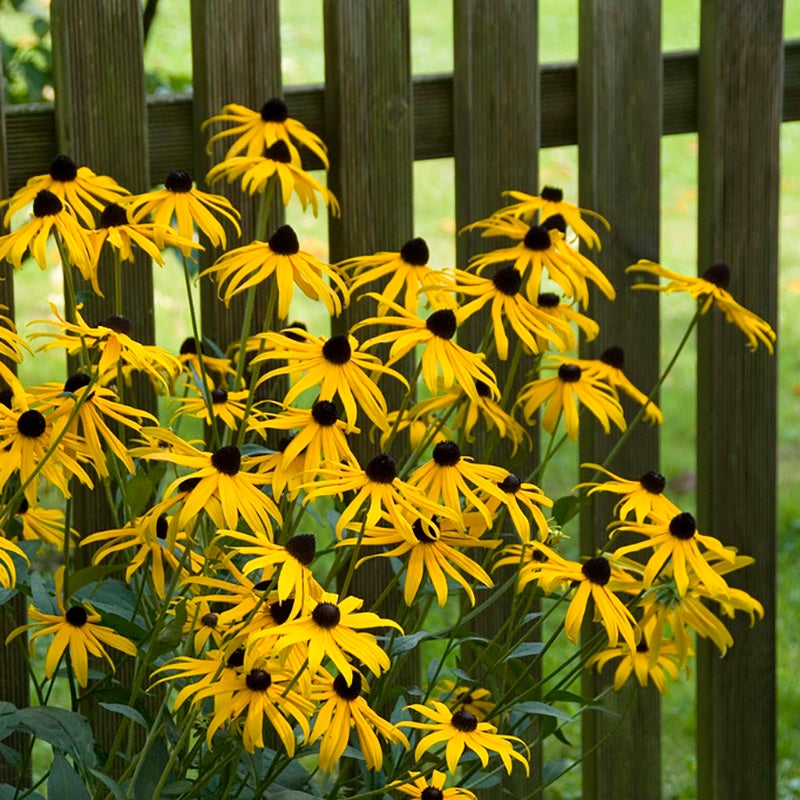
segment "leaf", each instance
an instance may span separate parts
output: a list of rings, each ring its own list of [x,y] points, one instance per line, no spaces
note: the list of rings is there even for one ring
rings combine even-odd
[[[113,713],[117,713],[130,719],[140,725],[146,728],[149,727],[147,722],[140,712],[130,706],[124,704],[104,702],[100,702],[98,705]]]
[[[20,795],[19,789],[16,788],[8,784],[0,784],[0,800],[16,800]],[[26,800],[45,800],[39,793],[31,791],[31,792],[25,794]]]
[[[538,655],[542,653],[545,645],[541,642],[523,642],[514,649],[504,660],[509,660],[513,658],[521,658]]]
[[[56,752],[50,771],[47,785],[49,798],[69,798],[69,800],[91,800],[91,796],[83,782],[64,756],[60,753]]]
[[[534,701],[521,702],[513,706],[513,711],[518,713],[522,712],[539,716],[547,716],[569,722],[574,721],[574,717],[568,713],[542,702]]]
[[[133,788],[133,794],[134,800],[153,800],[155,791],[164,769],[168,765],[169,758],[166,746],[163,739],[158,737],[148,752],[142,768],[136,778]]]
[[[137,473],[128,480],[125,486],[126,498],[130,508],[131,514],[135,517],[139,517],[144,510],[156,487],[148,474]]]
[[[17,729],[19,721],[16,707],[10,703],[4,701],[0,703],[0,740],[4,739]]]
[[[30,576],[30,585],[34,606],[42,613],[60,616],[61,612],[52,596],[49,592],[46,583],[38,572],[32,572]]]
[[[96,769],[88,770],[94,777],[105,785],[111,792],[115,800],[125,800],[125,792],[121,786],[109,776]]]
[[[97,760],[94,750],[94,739],[87,720],[81,715],[68,710],[54,707],[34,707],[17,710],[21,727],[60,750],[70,755],[88,768],[95,767]]]
[[[402,654],[412,650],[424,639],[431,635],[426,631],[419,631],[413,634],[394,638],[389,656],[394,656]]]
[[[22,755],[17,751],[1,743],[0,744],[0,758],[4,759],[12,768],[19,769],[22,764]]]
[[[17,590],[15,588],[7,589],[0,587],[0,606],[4,605],[7,602],[11,599],[17,594]]]
[[[560,497],[554,502],[552,510],[552,515],[557,525],[563,526],[573,518],[578,511],[579,498],[571,494]]]
[[[76,592],[85,586],[94,582],[99,582],[115,572],[119,572],[127,566],[126,564],[106,564],[102,565],[95,565],[78,570],[69,577],[69,587],[70,593]]]
[[[553,759],[545,763],[542,769],[542,783],[546,785],[553,782],[571,766],[572,762],[567,759]]]

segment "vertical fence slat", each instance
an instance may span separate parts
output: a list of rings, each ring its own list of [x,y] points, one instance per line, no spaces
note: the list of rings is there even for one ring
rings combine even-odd
[[[578,87],[578,121],[580,205],[605,215],[612,225],[610,232],[602,232],[603,250],[589,253],[618,290],[614,303],[593,291],[589,314],[601,326],[597,340],[581,346],[584,357],[597,357],[610,345],[624,348],[626,373],[634,383],[648,393],[659,376],[659,333],[658,294],[630,291],[625,268],[640,258],[658,259],[661,110],[660,0],[643,0],[623,10],[612,0],[582,0],[580,7]],[[606,698],[609,709],[627,715],[621,725],[616,715],[585,713],[582,718],[583,794],[585,798],[628,797],[657,800],[660,796],[660,705],[657,690],[631,686]],[[651,469],[659,470],[658,430],[642,424],[633,434],[611,467],[621,476],[636,478]],[[607,540],[606,526],[611,519],[613,502],[594,501],[581,512],[581,553],[592,556]],[[581,461],[602,462],[619,435],[608,436],[592,420],[583,418],[580,447]],[[583,677],[584,695],[593,696],[612,685],[609,669],[602,676],[585,670]],[[639,407],[624,401],[626,419],[631,420]],[[596,633],[596,627],[589,623],[586,633]],[[629,758],[635,752],[635,765]]]
[[[455,0],[453,5],[454,23],[454,74],[453,79],[456,216],[457,228],[486,217],[507,202],[502,196],[502,191],[514,189],[537,194],[540,135],[539,113],[540,97],[538,53],[538,3],[515,0]],[[538,797],[542,762],[542,749],[538,747],[531,751],[531,778],[527,780],[521,770],[514,770],[511,776],[503,776],[503,787],[517,797]],[[496,239],[482,239],[477,232],[459,235],[456,250],[458,267],[463,269],[472,255],[508,245]],[[497,629],[497,621],[510,613],[512,597],[508,595],[493,605],[491,612],[475,619],[475,632],[491,640]],[[473,318],[458,331],[459,344],[477,352],[490,320],[488,311]],[[522,477],[530,472],[538,456],[538,444],[533,444],[528,451],[518,453],[523,462],[514,468]],[[470,455],[480,462],[485,431],[478,431]],[[489,362],[503,386],[507,364],[494,357]],[[510,449],[502,447],[495,452],[492,463],[511,464]],[[511,390],[516,394],[524,380],[524,370],[520,369]],[[540,674],[538,667],[533,667],[529,678],[533,683]]]
[[[729,576],[730,583],[755,595],[764,605],[766,618],[749,631],[747,621],[737,620],[729,626],[736,644],[722,660],[706,641],[698,643],[698,796],[703,800],[737,797],[771,798],[776,792],[776,700],[775,647],[777,363],[763,348],[749,353],[740,333],[713,308],[703,320],[698,333],[698,528],[755,557],[755,564],[742,573]],[[755,4],[742,0],[706,0],[702,3],[699,104],[699,273],[720,260],[731,267],[730,291],[738,301],[775,325],[777,317],[778,257],[779,139],[782,87],[782,0],[766,0]]]
[[[233,140],[225,139],[215,144],[211,157],[206,152],[206,142],[213,132],[223,129],[218,125],[204,132],[199,131],[201,124],[225,104],[235,102],[257,110],[268,100],[281,94],[281,57],[278,0],[191,0],[192,30],[194,163],[192,168],[197,184],[202,186],[205,174],[213,163],[220,161]],[[216,285],[204,279],[201,290],[203,332],[223,348],[240,336],[245,299],[243,295],[234,299],[228,308],[216,298]],[[208,190],[227,197],[242,214],[242,236],[240,242],[229,224],[224,223],[229,236],[228,249],[249,243],[255,238],[257,199],[246,194],[235,184],[220,183]],[[281,203],[277,201],[272,204],[267,230],[267,238],[284,217]],[[260,325],[266,311],[266,291],[261,291],[257,300],[254,319]],[[210,247],[206,239],[207,251],[201,255],[201,266],[209,265],[222,252]]]

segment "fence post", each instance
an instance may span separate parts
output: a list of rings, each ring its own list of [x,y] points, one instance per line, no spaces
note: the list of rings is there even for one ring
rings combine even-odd
[[[212,165],[220,161],[232,140],[226,139],[215,144],[211,157],[206,152],[206,141],[220,126],[205,132],[200,131],[201,124],[225,104],[234,102],[259,110],[266,101],[281,94],[281,54],[278,0],[191,0],[193,82],[194,164],[183,166],[192,172],[198,185],[203,185],[205,174]],[[203,335],[212,339],[223,348],[240,337],[245,295],[233,299],[229,309],[218,299],[216,285],[205,278],[201,285],[202,323]],[[242,237],[238,244],[232,227],[225,223],[229,238],[229,249],[250,243],[255,236],[257,200],[243,192],[236,184],[221,183],[210,188],[212,192],[226,196],[242,214]],[[265,236],[270,236],[283,218],[283,208],[280,202],[273,202]],[[254,318],[260,326],[266,312],[268,290],[264,285],[259,291]],[[219,249],[210,248],[207,239],[204,243],[207,249],[200,257],[200,264],[207,267],[222,253]]]
[[[749,631],[747,621],[738,619],[729,625],[736,644],[722,660],[706,641],[698,642],[698,797],[704,800],[738,797],[773,798],[776,792],[776,473],[777,409],[777,362],[762,348],[749,353],[740,333],[713,308],[701,321],[698,336],[698,527],[755,558],[755,564],[740,574],[730,575],[730,583],[755,595],[763,604],[766,618]],[[779,140],[782,91],[782,0],[768,0],[755,4],[742,0],[704,0],[701,7],[699,110],[699,273],[720,260],[731,267],[730,291],[740,303],[775,325],[777,316],[778,258]]]
[[[456,188],[456,229],[488,216],[507,202],[501,192],[512,190],[538,193],[538,152],[540,144],[539,106],[540,102],[538,51],[538,3],[519,0],[457,0],[453,3],[454,23],[454,145]],[[514,770],[511,776],[503,776],[503,787],[515,797],[539,797],[542,760],[541,746],[531,751],[531,779],[527,779],[522,771]],[[457,267],[464,269],[471,256],[508,244],[481,238],[477,231],[457,237]],[[475,633],[490,639],[496,634],[498,620],[509,614],[513,597],[508,595],[493,606],[491,613],[475,619]],[[459,345],[478,351],[490,319],[488,311],[472,318],[458,333]],[[538,459],[538,442],[533,431],[533,443],[527,452],[518,452],[515,470],[527,476]],[[503,447],[494,452],[493,464],[511,464],[511,448]],[[486,431],[479,431],[469,454],[479,461]],[[493,356],[489,362],[503,386],[506,364]],[[512,390],[515,395],[524,381],[524,371],[519,369]],[[530,679],[533,683],[541,676],[538,663],[531,668]]]
[[[661,0],[641,0],[623,10],[612,0],[581,0],[579,28],[578,123],[580,205],[603,214],[612,223],[610,232],[602,231],[603,249],[589,253],[615,286],[618,295],[613,303],[593,291],[589,315],[601,325],[596,341],[581,346],[582,357],[596,358],[609,346],[623,347],[626,373],[634,383],[648,393],[659,376],[659,306],[657,293],[632,292],[624,269],[641,258],[658,260],[662,74],[660,26]],[[582,718],[583,798],[634,797],[644,800],[661,798],[660,761],[660,704],[657,689],[632,686],[607,696],[603,705],[616,714],[584,713]],[[619,474],[633,478],[659,468],[659,434],[656,428],[641,424],[611,467]],[[581,554],[592,555],[607,541],[606,525],[611,521],[613,503],[595,500],[580,512]],[[608,436],[591,420],[581,428],[580,461],[602,462],[619,435]],[[612,685],[611,671],[601,675],[585,670],[582,683],[584,696],[595,696]],[[626,419],[632,419],[639,407],[623,400]],[[591,621],[586,627],[589,637],[597,630]],[[620,725],[618,714],[627,715]]]

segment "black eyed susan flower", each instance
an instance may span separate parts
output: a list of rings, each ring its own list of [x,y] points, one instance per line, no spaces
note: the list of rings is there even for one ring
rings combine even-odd
[[[289,117],[286,103],[281,98],[272,98],[265,103],[259,113],[241,105],[233,103],[223,106],[220,113],[211,117],[203,123],[201,130],[214,123],[233,123],[233,127],[227,128],[214,134],[209,140],[207,147],[208,152],[215,141],[229,137],[237,137],[225,154],[226,159],[243,153],[250,157],[260,156],[277,142],[282,141],[293,148],[293,140],[314,152],[328,169],[327,149],[319,137],[304,126],[299,120]]]
[[[398,478],[396,462],[386,454],[377,454],[364,469],[343,464],[334,469],[321,469],[318,474],[324,479],[305,484],[307,502],[319,496],[342,495],[346,492],[355,492],[355,496],[351,499],[342,512],[335,527],[336,537],[341,537],[344,529],[361,520],[359,513],[366,507],[363,524],[367,526],[375,526],[384,515],[396,527],[410,536],[414,535],[411,521],[421,516],[428,531],[433,528],[433,518],[438,514],[458,522],[460,515],[458,508],[446,508],[430,498],[417,487]]]
[[[365,345],[360,345],[354,336],[337,335],[328,339],[314,336],[299,328],[292,328],[291,334],[266,333],[260,337],[264,344],[263,351],[250,362],[256,364],[276,358],[287,360],[287,366],[271,370],[262,377],[262,382],[278,375],[302,376],[291,387],[283,400],[284,406],[290,406],[305,390],[319,387],[319,400],[333,401],[337,395],[343,405],[347,424],[356,425],[359,407],[381,431],[387,428],[386,416],[388,412],[385,398],[369,373],[377,373],[389,375],[407,385],[405,378],[399,373],[382,364],[377,357],[364,352]]]
[[[404,590],[404,603],[412,605],[425,575],[429,577],[436,593],[438,604],[443,607],[449,598],[448,577],[457,582],[465,591],[472,605],[476,603],[472,585],[465,575],[489,587],[493,586],[492,580],[480,565],[462,553],[459,548],[472,547],[493,548],[500,544],[502,540],[483,540],[459,532],[451,521],[443,520],[441,526],[437,518],[433,518],[433,528],[423,524],[423,520],[417,519],[411,525],[413,538],[394,527],[367,527],[359,541],[362,548],[376,546],[390,549],[378,555],[388,558],[396,557],[406,561],[406,572]],[[358,540],[352,538],[343,540],[342,545],[353,544]],[[366,556],[359,564],[370,558],[378,556]]]
[[[465,504],[474,507],[483,517],[489,527],[492,523],[492,514],[478,494],[494,496],[502,502],[503,492],[498,486],[506,478],[507,470],[492,465],[476,463],[470,456],[462,456],[460,448],[455,442],[439,442],[433,449],[431,459],[416,469],[409,477],[409,484],[417,488],[433,502],[440,502],[446,507],[460,514]]]
[[[718,571],[712,567],[706,555],[700,549],[700,545],[717,558],[730,562],[735,560],[735,552],[725,546],[715,537],[698,533],[694,516],[687,512],[662,517],[651,511],[650,522],[641,523],[621,521],[613,524],[613,533],[622,530],[638,533],[646,537],[643,541],[618,548],[615,553],[622,556],[649,548],[654,549],[644,570],[643,581],[645,588],[650,588],[658,574],[669,559],[679,595],[684,596],[691,584],[702,583],[714,597],[724,598],[728,596],[730,589]]]
[[[627,428],[621,406],[614,390],[589,371],[581,369],[574,360],[553,356],[554,364],[544,366],[543,369],[554,369],[558,371],[553,377],[537,379],[525,385],[519,392],[517,404],[523,406],[523,413],[529,424],[538,408],[547,404],[542,420],[542,427],[552,435],[563,412],[566,431],[571,439],[576,440],[579,426],[579,413],[578,402],[587,408],[598,420],[606,433],[610,433],[610,426],[613,422],[622,432]]]
[[[42,190],[36,194],[33,203],[33,217],[14,231],[0,237],[0,259],[6,259],[17,269],[22,269],[22,259],[27,251],[35,259],[41,270],[47,270],[47,257],[46,246],[51,232],[55,231],[60,238],[73,265],[79,269],[84,278],[92,283],[92,287],[96,294],[101,295],[96,279],[96,272],[92,269],[89,232],[80,226],[73,215],[68,212],[60,199],[50,191]]]
[[[518,191],[507,191],[502,194],[518,201],[502,209],[502,214],[508,214],[531,220],[538,211],[540,223],[556,215],[560,215],[565,221],[585,243],[588,247],[600,249],[601,244],[598,235],[583,219],[581,215],[587,215],[599,220],[608,229],[610,225],[606,219],[594,211],[582,209],[571,203],[563,200],[563,192],[560,188],[544,186],[539,196],[532,195]]]
[[[30,346],[24,338],[18,334],[13,320],[5,314],[0,313],[0,356],[4,357],[0,361],[0,376],[12,390],[14,394],[23,392],[22,386],[16,376],[7,365],[3,359],[19,364],[23,362],[24,352],[32,354],[33,352]],[[0,304],[0,312],[9,311],[6,306]]]
[[[227,220],[236,230],[237,235],[242,235],[238,220],[241,215],[225,197],[200,191],[194,187],[192,176],[184,170],[173,170],[166,177],[164,188],[131,197],[125,203],[131,222],[138,223],[151,213],[156,230],[155,243],[162,250],[174,217],[177,225],[177,234],[185,243],[193,240],[195,226],[206,235],[213,246],[225,248],[228,244],[225,228],[217,218],[217,214]],[[183,255],[189,257],[194,243],[179,246]]]
[[[201,342],[199,350],[202,354],[202,361],[207,380],[209,390],[213,390],[214,385],[210,376],[214,375],[220,385],[225,383],[227,378],[233,378],[236,374],[236,369],[232,361],[228,358],[208,354],[209,348],[205,342]],[[194,337],[188,337],[180,345],[178,357],[182,373],[186,374],[197,386],[203,386],[202,373],[197,343]]]
[[[457,383],[473,400],[478,398],[477,382],[482,381],[488,386],[493,397],[499,397],[495,375],[486,363],[484,354],[471,352],[459,346],[452,340],[461,321],[461,313],[448,308],[435,311],[423,320],[395,303],[383,300],[398,316],[384,316],[372,317],[361,321],[354,326],[353,330],[370,325],[389,325],[399,329],[375,336],[363,344],[365,348],[386,343],[392,344],[387,365],[393,364],[420,345],[424,346],[421,361],[423,379],[431,392],[435,393],[439,385],[448,388]],[[370,295],[380,300],[380,295]]]
[[[37,505],[31,505],[24,496],[14,516],[22,524],[22,533],[21,538],[25,540],[38,540],[49,543],[60,549],[63,548],[66,524],[63,510],[58,508],[50,509]],[[70,528],[69,535],[74,537],[77,533]]]
[[[454,291],[463,295],[474,296],[475,299],[463,305],[460,311],[460,319],[465,320],[484,307],[487,303],[491,303],[491,316],[497,353],[501,361],[508,358],[509,341],[505,329],[505,319],[519,338],[534,353],[538,353],[543,340],[560,351],[566,349],[571,335],[570,326],[556,317],[543,314],[538,307],[521,295],[522,275],[516,267],[507,265],[499,267],[491,278],[485,278],[460,270],[454,272]]]
[[[321,703],[308,744],[313,744],[321,738],[319,757],[319,766],[326,771],[334,770],[350,739],[351,728],[355,730],[361,752],[364,757],[367,769],[380,770],[383,764],[383,754],[378,734],[389,742],[402,744],[408,749],[409,744],[405,734],[374,711],[363,696],[363,682],[360,673],[354,672],[349,682],[341,674],[333,678],[328,676],[313,688],[313,699]]]
[[[767,322],[738,303],[727,290],[730,283],[731,273],[729,266],[723,263],[714,264],[705,271],[702,277],[690,277],[671,271],[656,263],[641,259],[637,264],[628,267],[626,271],[642,272],[668,279],[669,283],[662,285],[649,283],[633,285],[633,289],[648,289],[666,293],[686,292],[693,298],[700,301],[700,313],[705,314],[712,305],[716,305],[724,315],[726,320],[740,329],[745,335],[751,349],[755,350],[760,342],[767,348],[770,353],[774,353],[775,332]]]
[[[271,178],[276,177],[280,185],[281,195],[284,206],[289,204],[292,194],[296,194],[304,211],[310,205],[315,216],[319,213],[319,197],[332,214],[338,216],[339,206],[337,199],[327,188],[310,174],[302,169],[298,158],[294,159],[289,145],[280,139],[265,151],[264,156],[235,156],[227,159],[214,166],[207,174],[206,179],[211,186],[223,176],[229,183],[240,178],[242,189],[251,195],[265,192]]]
[[[587,342],[593,341],[599,333],[599,325],[591,318],[578,312],[570,305],[561,301],[560,297],[556,293],[550,292],[541,292],[538,296],[536,304],[540,312],[548,318],[548,322],[558,333],[562,334],[568,350],[574,349],[576,345],[575,336],[570,323],[575,324],[583,333]],[[543,341],[540,345],[540,350],[545,349],[546,345]],[[566,330],[561,324],[566,324]]]
[[[447,679],[441,681],[442,699],[450,707],[453,712],[464,711],[472,713],[480,722],[490,715],[497,705],[491,700],[491,692],[487,689],[478,686],[470,687]]]
[[[637,523],[643,523],[651,513],[666,518],[671,518],[680,513],[680,509],[663,494],[666,484],[664,476],[654,471],[647,471],[637,480],[625,479],[611,472],[601,465],[593,463],[584,463],[580,467],[599,471],[612,478],[603,482],[589,482],[578,484],[575,489],[589,488],[588,494],[599,492],[607,492],[621,496],[614,508],[614,512],[620,520],[627,519],[632,513]]]
[[[429,722],[400,722],[399,726],[431,731],[418,742],[414,755],[416,761],[432,747],[440,743],[446,743],[445,756],[448,769],[451,773],[455,773],[465,749],[470,749],[476,754],[484,768],[488,765],[490,751],[497,753],[508,773],[512,771],[513,759],[523,764],[527,774],[529,774],[528,760],[514,749],[514,743],[518,743],[525,747],[524,742],[517,737],[497,733],[497,728],[486,721],[479,722],[474,715],[466,711],[452,712],[445,704],[435,700],[430,700],[432,708],[422,704],[413,704],[407,707],[427,718]]]
[[[382,251],[369,256],[360,256],[345,260],[338,265],[351,274],[350,291],[354,293],[373,282],[388,278],[388,282],[380,292],[377,313],[383,315],[389,309],[385,301],[396,301],[399,295],[403,293],[402,306],[411,313],[415,315],[421,301],[420,292],[426,292],[434,308],[456,307],[455,302],[449,294],[452,289],[442,284],[442,273],[428,266],[430,255],[427,243],[421,238],[413,238],[404,244],[399,252]]]
[[[635,581],[628,573],[613,564],[602,555],[588,559],[583,564],[565,559],[556,552],[542,543],[535,543],[530,551],[539,554],[540,558],[532,558],[519,569],[518,588],[519,592],[532,581],[536,581],[545,593],[549,594],[557,588],[574,587],[574,592],[565,616],[564,631],[570,641],[576,644],[589,598],[593,598],[596,617],[603,623],[611,647],[615,647],[621,637],[633,652],[637,647],[637,623],[629,610],[616,595],[615,591],[627,591]],[[501,559],[496,566],[513,563],[508,559]],[[516,565],[520,563],[515,551],[510,551]]]
[[[86,166],[78,167],[67,155],[59,155],[53,160],[48,174],[33,177],[8,200],[0,202],[0,206],[9,205],[2,223],[8,228],[12,216],[36,198],[40,191],[48,191],[69,207],[83,222],[87,227],[92,227],[94,222],[92,212],[87,204],[100,211],[106,203],[111,203],[130,193],[110,177],[97,175]]]
[[[407,432],[410,447],[412,451],[421,445],[423,441],[433,444],[454,438],[453,432],[442,421],[415,404],[411,410],[407,408],[403,411],[391,411],[387,416],[387,422],[389,427],[380,434],[379,442],[382,449],[386,449],[387,444],[391,438],[403,431]],[[440,407],[450,408],[448,401],[453,396],[449,393]]]
[[[16,566],[12,556],[16,556],[22,559],[25,563],[29,563],[27,555],[24,552],[17,544],[13,542],[3,533],[0,537],[0,587],[7,589],[13,589],[16,585]]]
[[[393,784],[389,787],[417,800],[476,800],[474,793],[466,789],[455,787],[444,788],[447,778],[446,773],[434,769],[430,777],[426,777],[418,772],[410,771],[408,780]]]
[[[41,636],[54,634],[45,658],[45,673],[48,679],[52,677],[64,653],[68,649],[75,676],[80,686],[85,687],[88,683],[88,655],[103,657],[114,671],[114,662],[103,645],[107,645],[131,656],[137,655],[137,648],[135,644],[117,633],[111,628],[100,624],[101,618],[89,603],[77,602],[66,609],[62,600],[64,568],[60,567],[56,572],[55,585],[56,600],[62,614],[58,615],[40,612],[33,604],[29,606],[28,617],[34,621],[17,628],[9,635],[7,642],[27,630],[31,641]]]
[[[354,671],[348,656],[359,660],[377,676],[392,666],[389,657],[378,644],[375,636],[365,630],[378,627],[394,627],[402,633],[402,628],[394,621],[382,618],[373,612],[357,612],[364,601],[353,596],[340,598],[335,594],[326,592],[308,614],[287,622],[283,625],[281,634],[275,644],[275,651],[279,652],[298,643],[306,644],[308,648],[308,668],[312,675],[321,665],[324,658],[329,658],[346,681],[352,683]],[[256,639],[262,634],[255,634],[251,639]]]
[[[194,382],[186,384],[194,396],[188,397],[170,398],[178,407],[171,419],[172,424],[177,418],[187,416],[202,420],[205,424],[210,425],[219,421],[231,430],[237,431],[247,411],[248,415],[247,429],[251,430],[256,424],[260,417],[260,413],[251,408],[247,409],[248,390],[230,391],[223,387],[214,388],[209,391],[210,411],[208,401],[201,395],[198,385]]]
[[[311,254],[301,250],[296,233],[290,225],[283,225],[274,232],[268,242],[255,241],[246,246],[234,249],[224,254],[200,276],[212,275],[218,285],[219,294],[227,306],[235,295],[261,283],[274,274],[278,292],[278,318],[287,319],[295,285],[308,297],[314,301],[321,300],[331,316],[336,316],[342,312],[342,298],[348,298],[347,287],[335,267],[325,263]]]
[[[272,531],[272,519],[281,524],[282,517],[273,500],[257,487],[269,482],[270,477],[247,471],[251,460],[234,445],[223,446],[212,452],[206,452],[184,443],[171,450],[162,450],[158,442],[165,432],[157,428],[143,430],[147,437],[148,445],[131,449],[132,456],[165,461],[193,470],[188,474],[175,479],[164,491],[165,499],[180,490],[186,479],[198,479],[186,495],[178,515],[178,527],[184,529],[201,510],[205,510],[218,528],[236,529],[240,515],[252,530]],[[218,502],[208,503],[213,498]]]
[[[183,627],[183,633],[192,636],[193,647],[196,654],[201,652],[210,641],[214,647],[220,648],[228,632],[228,628],[219,620],[219,614],[212,610],[211,605],[203,598],[190,597],[185,600],[186,620]]]

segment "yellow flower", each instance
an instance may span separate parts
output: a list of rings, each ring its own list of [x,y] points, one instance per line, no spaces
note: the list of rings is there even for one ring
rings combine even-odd
[[[237,431],[247,409],[247,399],[249,394],[248,390],[234,391],[229,391],[223,387],[211,389],[209,396],[211,407],[210,414],[206,399],[201,396],[199,388],[195,381],[187,384],[196,396],[188,397],[171,398],[172,402],[178,404],[178,408],[171,418],[171,424],[179,417],[187,416],[202,420],[207,425],[215,424],[219,421],[232,430]],[[260,416],[258,412],[251,408],[248,413],[247,429],[251,430],[256,424]]]
[[[305,295],[314,301],[322,299],[330,316],[336,316],[341,313],[343,305],[340,295],[346,300],[348,296],[347,287],[335,268],[323,262],[307,252],[301,251],[296,233],[288,224],[277,228],[267,243],[256,241],[223,254],[214,264],[203,272],[200,276],[213,275],[218,284],[218,292],[227,305],[235,295],[261,283],[274,274],[277,283],[278,297],[278,317],[282,320],[288,317],[294,285],[298,286]],[[333,286],[326,284],[326,277]]]
[[[729,265],[722,263],[714,264],[705,271],[702,277],[693,278],[676,273],[650,261],[642,260],[629,267],[626,271],[643,272],[669,279],[669,283],[662,285],[648,283],[634,285],[633,289],[645,289],[666,292],[686,292],[693,298],[701,301],[700,313],[705,314],[712,304],[716,305],[724,315],[726,320],[736,326],[745,334],[751,349],[755,350],[760,342],[767,348],[770,353],[774,353],[775,332],[767,322],[738,303],[727,290],[731,277]]]
[[[496,706],[491,700],[491,692],[487,689],[480,687],[470,687],[463,685],[459,685],[450,680],[442,680],[441,684],[444,695],[443,699],[453,711],[466,711],[473,714],[480,722],[490,715]]]
[[[224,248],[228,245],[225,229],[215,215],[221,215],[235,228],[237,235],[242,235],[238,220],[240,214],[225,197],[203,192],[193,187],[193,177],[185,170],[173,170],[168,175],[163,189],[157,190],[134,196],[125,201],[132,221],[137,224],[149,214],[153,213],[153,224],[157,227],[155,241],[159,248],[164,248],[173,217],[177,224],[177,235],[185,242],[190,242],[193,238],[195,224],[208,238],[212,245]],[[180,245],[181,252],[188,257],[195,244]]]
[[[445,704],[431,699],[432,708],[419,704],[413,704],[407,707],[426,717],[431,722],[400,722],[399,726],[431,731],[420,740],[415,749],[414,757],[418,761],[425,752],[438,743],[446,742],[445,758],[450,773],[455,773],[465,748],[474,751],[485,768],[488,764],[489,752],[496,752],[501,759],[508,773],[512,772],[512,759],[520,761],[529,775],[528,761],[514,749],[513,743],[520,743],[527,749],[522,740],[516,737],[497,733],[497,728],[486,721],[479,722],[474,715],[466,711],[452,712]]]
[[[326,146],[317,135],[310,131],[298,120],[288,116],[288,108],[281,98],[272,98],[265,103],[259,113],[241,105],[233,103],[223,106],[220,113],[206,120],[200,128],[203,129],[215,122],[234,123],[234,127],[225,129],[213,135],[206,146],[209,153],[214,142],[225,137],[237,136],[225,155],[226,160],[243,152],[248,156],[252,157],[261,155],[279,140],[293,148],[292,139],[311,150],[323,163],[326,169],[329,165]]]
[[[0,586],[6,589],[11,589],[15,588],[16,582],[16,568],[11,554],[21,557],[26,563],[29,563],[27,555],[20,549],[18,545],[6,538],[5,533],[0,536]]]
[[[93,215],[86,203],[98,210],[102,210],[104,203],[111,203],[130,193],[110,177],[97,175],[87,167],[77,167],[70,157],[60,154],[53,160],[48,174],[33,177],[8,200],[0,202],[0,206],[9,205],[2,223],[8,228],[13,215],[35,199],[40,191],[45,190],[53,194],[74,211],[87,227],[93,226]]]
[[[39,540],[47,542],[60,549],[63,548],[66,524],[63,509],[49,509],[30,504],[24,496],[15,515],[22,525],[22,540]],[[69,535],[75,536],[76,532],[70,528]]]
[[[584,334],[587,342],[593,341],[599,333],[599,325],[591,318],[576,311],[569,304],[563,303],[557,294],[550,292],[543,292],[538,295],[536,306],[548,319],[548,324],[557,329],[560,334],[563,330],[567,350],[573,350],[576,344],[575,337],[570,323],[574,323]],[[542,343],[539,349],[544,349],[546,344]],[[566,323],[566,330],[562,327],[562,323]]]
[[[610,423],[614,423],[622,432],[627,428],[621,406],[614,390],[587,370],[583,370],[571,359],[554,357],[550,360],[561,365],[550,364],[542,369],[557,369],[557,374],[552,377],[535,380],[523,386],[518,395],[517,404],[522,405],[525,418],[530,423],[536,411],[547,403],[541,426],[552,435],[562,412],[567,433],[571,439],[576,440],[579,426],[578,401],[590,410],[598,420],[606,433],[610,433]]]
[[[446,777],[445,773],[434,769],[429,779],[418,772],[410,771],[408,780],[392,784],[388,787],[418,800],[476,800],[474,793],[466,789],[455,787],[445,788]]]
[[[390,742],[403,744],[408,749],[409,744],[405,734],[374,711],[362,695],[362,677],[358,672],[354,672],[349,682],[341,674],[333,678],[328,675],[321,683],[314,687],[313,698],[322,704],[318,711],[314,727],[309,738],[309,744],[313,744],[321,737],[319,764],[322,769],[328,771],[334,770],[350,739],[351,729],[355,729],[361,751],[364,757],[367,769],[381,770],[383,762],[383,755],[377,733]]]

